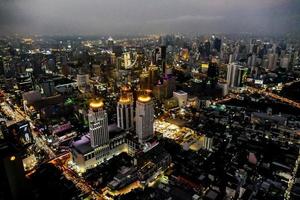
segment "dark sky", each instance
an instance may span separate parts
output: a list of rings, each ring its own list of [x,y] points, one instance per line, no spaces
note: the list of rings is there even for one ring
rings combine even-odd
[[[300,0],[0,0],[0,34],[18,33],[45,34],[59,34],[63,35],[68,34],[109,34],[113,35],[118,34],[134,34],[167,33],[175,32],[186,33],[239,33],[243,32],[262,33],[282,33],[300,30]]]

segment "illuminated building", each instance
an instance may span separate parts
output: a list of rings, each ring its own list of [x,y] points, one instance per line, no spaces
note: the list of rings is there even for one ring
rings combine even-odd
[[[180,53],[181,55],[182,60],[187,61],[189,61],[190,58],[189,51],[187,48],[183,48]]]
[[[125,130],[129,130],[133,128],[134,124],[134,120],[133,111],[134,111],[133,104],[132,96],[131,96],[129,87],[124,86],[121,90],[121,96],[118,102],[117,107],[117,126]]]
[[[109,141],[108,128],[108,123],[107,114],[103,107],[104,106],[103,101],[99,100],[95,100],[90,103],[90,109],[88,115],[89,122],[89,126],[91,141],[91,145],[92,147],[96,147],[104,145],[107,145]]]
[[[99,100],[95,100],[90,103],[90,109],[88,114],[89,122],[90,133],[88,135],[84,135],[81,139],[73,142],[71,146],[72,160],[76,167],[75,169],[80,172],[84,172],[88,169],[93,168],[105,161],[120,153],[125,152],[130,155],[134,155],[137,147],[136,143],[126,138],[127,132],[122,129],[116,125],[108,125],[107,114],[103,108],[103,101]]]
[[[139,96],[136,103],[136,133],[138,137],[140,143],[142,143],[152,138],[154,133],[153,127],[154,117],[154,113],[153,102],[150,96],[145,94]]]
[[[132,143],[126,139],[126,132],[122,129],[114,125],[109,125],[107,129],[109,136],[107,144],[93,148],[91,145],[91,139],[89,135],[85,135],[79,140],[73,142],[71,146],[72,160],[76,167],[74,168],[79,172],[84,172],[88,169],[93,168],[116,155],[121,154],[119,153],[125,152],[129,154],[129,155],[134,154],[134,150],[132,150],[135,144]]]

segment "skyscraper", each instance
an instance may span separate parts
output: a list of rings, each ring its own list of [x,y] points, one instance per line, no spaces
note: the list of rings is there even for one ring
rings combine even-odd
[[[218,69],[218,65],[216,61],[217,60],[211,60],[213,61],[209,63],[209,65],[207,73],[208,78],[211,83],[212,87],[213,87],[217,84],[218,80],[219,71]]]
[[[271,53],[273,54],[269,54],[268,57],[268,68],[269,70],[273,70],[275,69],[277,64],[278,56],[277,54]]]
[[[109,143],[108,121],[107,114],[105,110],[103,108],[104,105],[102,100],[95,100],[90,103],[90,109],[88,115],[89,122],[89,126],[91,142],[91,146],[94,148],[100,146],[105,145]]]
[[[232,63],[227,66],[227,82],[229,87],[240,87],[242,86],[246,75],[248,70],[248,68],[241,66],[236,63]]]
[[[154,133],[153,127],[154,117],[154,113],[153,102],[150,96],[145,94],[139,96],[136,103],[136,132],[140,143],[142,143],[152,138]]]
[[[125,130],[129,130],[133,128],[134,124],[133,117],[134,119],[133,110],[133,103],[132,96],[130,93],[130,88],[126,86],[123,86],[121,90],[121,96],[117,104],[117,126]]]

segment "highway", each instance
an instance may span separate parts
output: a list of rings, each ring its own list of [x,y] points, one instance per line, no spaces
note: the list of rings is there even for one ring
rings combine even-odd
[[[272,92],[268,91],[269,90],[264,88],[260,89],[248,86],[246,86],[246,91],[247,91],[253,94],[253,93],[257,93],[262,95],[265,96],[270,97],[277,100],[287,104],[289,105],[297,108],[300,109],[300,103],[296,102],[292,100],[278,95]],[[232,99],[236,98],[236,95],[230,94],[229,95],[229,96],[225,98],[212,101],[212,103],[221,104],[231,100]],[[283,84],[283,88],[285,86],[289,86],[294,83],[299,82],[300,82],[300,81],[294,81],[290,82]]]

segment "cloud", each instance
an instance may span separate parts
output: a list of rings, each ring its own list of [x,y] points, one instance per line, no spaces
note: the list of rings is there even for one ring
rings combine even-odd
[[[299,28],[300,15],[299,17],[300,4],[300,0],[192,0],[83,0],[0,0],[0,34],[17,33],[63,34],[127,34],[146,33],[169,32],[194,32],[198,33],[207,32],[254,32],[258,31],[271,33],[276,32],[286,32],[290,30]]]

